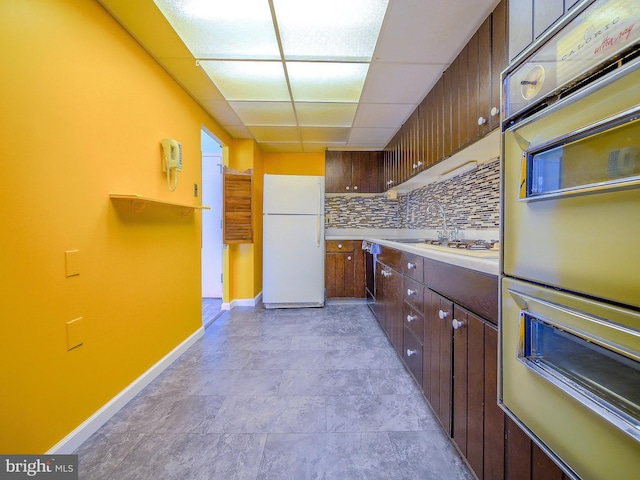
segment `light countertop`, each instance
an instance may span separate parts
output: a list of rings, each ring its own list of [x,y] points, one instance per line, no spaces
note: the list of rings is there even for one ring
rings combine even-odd
[[[325,236],[325,240],[365,240],[385,246],[447,263],[493,275],[499,275],[500,269],[499,261],[500,251],[475,251],[459,250],[445,247],[428,245],[417,243],[401,243],[393,239],[414,239],[436,238],[436,232],[428,230],[368,229],[328,229]],[[495,240],[499,238],[499,232],[495,230],[476,230],[472,231],[461,231],[460,239],[472,239]]]

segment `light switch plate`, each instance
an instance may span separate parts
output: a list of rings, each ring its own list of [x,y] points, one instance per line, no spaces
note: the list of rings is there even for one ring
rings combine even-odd
[[[67,343],[67,349],[70,350],[79,346],[83,344],[83,317],[79,317],[66,323]]]
[[[69,251],[65,251],[65,259],[66,277],[76,276],[80,274],[79,250],[71,250]]]

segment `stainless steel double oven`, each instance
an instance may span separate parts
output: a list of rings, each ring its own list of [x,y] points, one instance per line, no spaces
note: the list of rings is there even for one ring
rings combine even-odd
[[[571,477],[587,479],[623,479],[640,477],[640,3],[636,0],[598,0],[581,2],[570,16],[514,62],[503,74],[502,262],[500,340],[500,404]]]

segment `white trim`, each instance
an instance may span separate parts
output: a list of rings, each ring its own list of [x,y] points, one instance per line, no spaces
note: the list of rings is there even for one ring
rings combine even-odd
[[[247,306],[254,307],[260,304],[262,300],[262,291],[257,296],[252,299],[236,299],[231,301],[230,303],[226,302],[222,304],[221,309],[224,310],[231,310],[236,307],[240,307]]]
[[[46,454],[69,454],[73,452],[141,391],[176,360],[181,354],[185,352],[200,338],[204,335],[205,327],[200,327],[190,336],[118,394],[50,449]]]

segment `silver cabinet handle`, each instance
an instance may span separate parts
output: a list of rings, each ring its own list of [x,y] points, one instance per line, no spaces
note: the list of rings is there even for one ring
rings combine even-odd
[[[358,187],[356,186],[355,185],[353,189],[355,190],[358,190]]]
[[[342,244],[338,244],[338,248],[341,249],[342,248]]]
[[[487,123],[487,119],[481,116],[481,117],[478,118],[478,125],[483,125]]]
[[[492,107],[490,111],[491,116],[495,116],[499,114],[500,113],[500,109],[497,107]]]
[[[446,312],[442,310],[439,310],[438,314],[440,319],[445,319],[449,314],[449,312]]]
[[[347,259],[349,261],[351,261],[352,257],[350,256],[348,256]]]
[[[407,268],[410,270],[414,269],[418,266],[414,263],[409,263],[411,262],[407,263]]]
[[[350,190],[350,186],[346,186],[346,190]]]
[[[464,326],[464,322],[463,321],[459,321],[453,318],[452,323],[453,328],[457,330],[458,329]]]
[[[410,296],[416,295],[417,292],[416,291],[411,289],[407,289],[407,295]]]
[[[417,354],[417,350],[413,350],[407,349],[406,353],[408,357],[410,357]]]
[[[409,323],[413,321],[418,317],[415,316],[410,315],[412,314],[408,314],[406,318]]]

